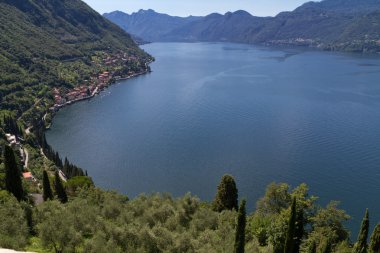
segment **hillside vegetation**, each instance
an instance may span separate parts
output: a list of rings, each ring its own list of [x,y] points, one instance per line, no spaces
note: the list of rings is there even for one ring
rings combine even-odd
[[[309,195],[307,186],[302,184],[292,189],[289,185],[272,183],[268,187],[265,194],[257,203],[255,211],[245,216],[245,206],[241,205],[237,213],[238,196],[235,182],[231,176],[225,175],[222,179],[213,203],[203,202],[190,194],[175,199],[168,194],[141,195],[131,200],[127,197],[113,192],[108,192],[83,184],[74,191],[70,182],[66,186],[69,190],[69,201],[64,203],[57,197],[36,206],[32,206],[26,202],[19,202],[5,191],[0,191],[0,214],[2,221],[0,228],[0,247],[29,250],[39,252],[105,252],[182,252],[226,253],[239,252],[287,253],[310,252],[330,253],[335,252],[378,252],[380,229],[378,225],[368,245],[365,238],[369,235],[368,226],[369,218],[367,213],[356,243],[349,242],[349,232],[343,224],[351,217],[338,207],[338,202],[331,201],[325,208],[317,205],[317,197]]]
[[[237,252],[293,253],[306,252],[330,253],[334,252],[375,253],[380,251],[380,226],[375,227],[368,246],[369,215],[367,211],[364,217],[358,238],[355,242],[349,241],[349,232],[343,224],[349,217],[344,210],[339,209],[337,202],[332,202],[325,207],[318,206],[316,197],[309,195],[307,186],[303,184],[293,188],[286,184],[269,184],[264,196],[257,202],[256,210],[246,215],[245,202],[238,194],[238,186],[232,176],[224,175],[212,202],[204,202],[190,194],[175,199],[168,194],[141,195],[133,199],[121,194],[106,191],[96,188],[87,173],[61,157],[46,142],[44,131],[56,109],[78,98],[90,98],[92,88],[96,91],[123,77],[129,78],[149,71],[148,63],[153,59],[137,47],[129,35],[105,19],[79,0],[0,0],[0,218],[0,247],[48,253],[94,252],[98,253],[119,252],[179,252]],[[372,20],[372,13],[364,18]]]
[[[127,77],[148,72],[149,68],[148,64],[153,58],[140,49],[126,32],[104,18],[80,0],[0,0],[0,153],[4,150],[4,145],[11,144],[16,153],[17,162],[21,172],[31,171],[35,178],[42,179],[42,172],[45,168],[52,174],[59,169],[64,172],[66,177],[86,174],[83,170],[73,165],[53,150],[46,142],[44,135],[45,127],[49,126],[55,111],[74,100],[93,96],[118,78]],[[33,191],[38,191],[38,187],[32,185]],[[4,166],[0,158],[0,170]]]
[[[81,1],[77,0],[52,0],[48,1],[26,0],[3,1],[0,4],[0,64],[1,68],[0,81],[0,109],[9,111],[16,118],[32,108],[35,103],[45,109],[47,104],[51,103],[51,88],[65,86],[72,87],[87,79],[92,75],[102,71],[101,67],[94,65],[92,57],[106,52],[111,54],[120,51],[139,57],[143,61],[147,59],[148,55],[138,48],[132,40],[129,35],[94,11]],[[42,111],[31,111],[33,117],[41,116]],[[26,115],[22,119],[31,124],[32,119]]]

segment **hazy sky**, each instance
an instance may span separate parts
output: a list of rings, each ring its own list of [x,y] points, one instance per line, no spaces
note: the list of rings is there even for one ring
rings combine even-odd
[[[272,16],[282,11],[292,10],[308,0],[83,0],[100,13],[109,12],[116,10],[119,10],[128,13],[136,12],[140,9],[152,9],[158,12],[165,13],[172,15],[182,16],[195,15],[206,15],[215,12],[224,13],[228,11],[245,10],[256,16]]]

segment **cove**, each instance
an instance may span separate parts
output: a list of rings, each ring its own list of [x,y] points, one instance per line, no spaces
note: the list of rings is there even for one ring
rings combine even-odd
[[[380,190],[380,58],[375,56],[365,56],[294,49],[271,49],[248,45],[216,43],[153,43],[142,47],[157,59],[151,66],[153,72],[112,86],[93,99],[75,104],[61,110],[54,119],[52,127],[47,133],[47,140],[63,157],[67,156],[69,160],[87,170],[97,186],[107,189],[113,189],[132,197],[141,193],[168,192],[177,197],[189,191],[204,200],[212,200],[221,176],[226,173],[232,174],[237,181],[240,197],[246,197],[251,211],[254,207],[256,200],[264,194],[266,185],[274,181],[289,183],[292,187],[304,182],[310,186],[310,193],[320,197],[319,203],[325,204],[330,200],[341,200],[341,205],[353,218],[348,225],[356,234],[365,209],[370,208],[372,226],[380,220],[380,204],[377,200]]]

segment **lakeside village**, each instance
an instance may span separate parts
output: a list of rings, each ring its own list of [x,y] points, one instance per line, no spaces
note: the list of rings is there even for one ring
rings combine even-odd
[[[330,43],[324,43],[320,41],[312,39],[302,38],[290,38],[292,39],[274,40],[270,40],[264,43],[265,45],[270,46],[298,46],[314,48],[330,51],[342,50],[344,51],[362,53],[375,53],[380,54],[380,39],[373,39],[367,38],[363,40],[353,40],[349,42],[334,43],[328,44]]]
[[[136,71],[132,69],[128,70],[126,74],[121,74],[121,72],[115,71],[104,71],[95,76],[91,76],[90,80],[85,80],[82,85],[78,86],[73,89],[61,88],[55,88],[51,91],[54,97],[54,104],[49,111],[56,112],[60,109],[65,106],[73,103],[91,98],[98,94],[107,87],[114,82],[121,80],[126,80],[145,73],[150,72],[149,63],[150,65],[151,61],[145,63],[143,70]],[[103,59],[103,63],[108,69],[112,69],[120,66],[127,65],[132,66],[136,66],[141,63],[138,58],[134,56],[130,56],[126,53],[118,53],[112,56],[108,56]]]
[[[50,112],[54,113],[64,106],[80,101],[94,97],[111,84],[117,81],[127,79],[150,72],[149,64],[154,60],[152,59],[146,62],[142,62],[135,56],[130,56],[128,53],[120,52],[113,55],[107,55],[102,58],[100,63],[92,62],[98,65],[99,69],[106,69],[110,71],[100,71],[99,74],[91,76],[89,80],[85,80],[81,85],[72,89],[64,88],[53,88],[52,93],[54,97],[54,105],[49,108]],[[23,171],[22,176],[26,182],[28,182],[38,188],[41,187],[40,183],[28,168],[29,158],[28,150],[23,146],[24,139],[18,134],[4,133],[7,141],[11,147],[19,152],[21,165],[23,166]],[[66,182],[68,178],[61,169],[57,171],[61,179]],[[38,202],[41,202],[41,194],[31,194]],[[27,135],[30,134],[30,127],[24,131]],[[46,156],[41,147],[41,155]],[[127,68],[122,68],[123,66],[127,66]],[[44,119],[46,115],[42,118]]]

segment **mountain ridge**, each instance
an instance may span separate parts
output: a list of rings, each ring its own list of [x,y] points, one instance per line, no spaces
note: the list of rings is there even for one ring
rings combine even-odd
[[[158,13],[150,9],[148,10],[140,10],[137,12],[130,14],[131,15],[119,11],[103,14],[103,16],[117,24],[126,31],[130,33],[147,41],[154,41],[158,40],[160,36],[173,30],[181,26],[196,20],[200,19],[200,17],[190,16],[185,18]],[[129,25],[122,25],[127,24]]]
[[[129,19],[114,19],[112,12],[104,16],[120,26],[128,32],[153,42],[157,41],[166,42],[222,42],[257,43],[271,45],[293,45],[315,47],[327,50],[335,50],[359,52],[380,52],[380,17],[378,13],[380,9],[380,1],[376,0],[325,0],[320,2],[308,2],[291,11],[282,12],[273,17],[256,17],[245,11],[241,10],[223,14],[213,13],[203,17],[198,17],[190,21],[185,18],[173,17],[150,10],[148,17],[143,10],[132,14],[135,21],[130,23]],[[158,20],[154,18],[154,36],[146,37],[146,32],[152,21],[151,16],[160,16],[171,22],[170,27]],[[118,16],[123,16],[123,12],[118,12]]]

